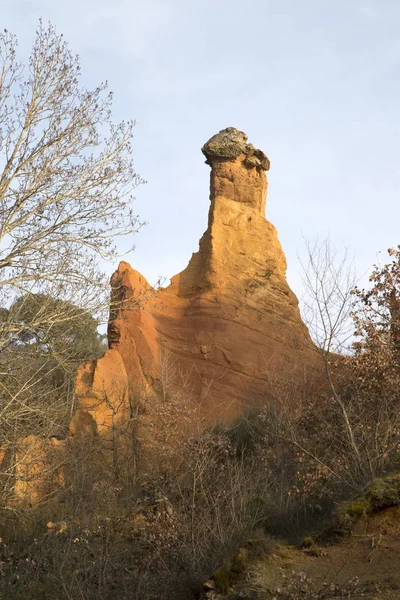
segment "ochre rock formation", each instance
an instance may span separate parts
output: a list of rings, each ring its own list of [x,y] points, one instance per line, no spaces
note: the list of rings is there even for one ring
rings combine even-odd
[[[286,261],[274,227],[265,217],[267,190],[266,172],[271,165],[265,154],[247,143],[247,135],[233,128],[227,128],[211,138],[202,149],[211,168],[210,206],[207,230],[201,238],[198,252],[193,254],[186,269],[172,278],[169,287],[153,289],[144,278],[126,262],[121,262],[111,279],[111,304],[108,334],[109,350],[99,359],[84,363],[79,367],[75,387],[77,408],[69,427],[69,443],[98,433],[112,455],[105,453],[102,460],[126,459],[126,463],[137,459],[136,447],[132,447],[133,433],[144,465],[163,466],[169,462],[168,449],[196,426],[201,428],[219,421],[232,419],[249,407],[282,398],[298,409],[307,389],[323,382],[321,362],[300,315],[297,299],[286,282]],[[20,441],[15,455],[16,465],[13,495],[17,504],[34,504],[63,484],[64,475],[58,467],[67,442],[54,439],[46,440],[30,436]],[[5,472],[10,458],[6,451],[0,449],[0,461]]]
[[[50,497],[54,490],[61,487],[63,483],[62,458],[65,447],[65,441],[52,437],[47,440],[33,434],[20,440],[10,464],[14,463],[14,470],[13,503],[18,506],[28,507],[36,504],[45,497]],[[7,474],[7,465],[3,473]],[[13,470],[9,466],[9,473]],[[7,493],[7,488],[2,491]]]
[[[286,381],[302,394],[305,380],[310,381],[316,368],[316,355],[306,327],[300,317],[297,299],[286,282],[286,261],[274,227],[265,217],[267,186],[266,172],[271,164],[264,153],[247,143],[247,135],[233,128],[227,128],[210,139],[202,149],[211,168],[210,205],[208,227],[200,241],[199,251],[194,254],[185,270],[173,277],[169,286],[155,290],[126,262],[122,262],[112,277],[112,305],[108,332],[110,352],[119,359],[97,361],[96,370],[106,379],[124,388],[128,379],[132,401],[145,404],[145,411],[158,413],[157,398],[177,398],[177,390],[184,390],[185,402],[199,412],[204,423],[231,418],[249,406],[266,401],[271,393],[271,382]],[[92,394],[87,387],[82,395],[78,377],[77,392],[81,406],[79,419],[87,411],[101,428],[105,417],[88,408],[86,398]]]
[[[120,354],[117,350],[109,349],[102,358],[84,363],[79,367],[75,384],[75,393],[79,401],[78,408],[70,424],[69,431],[72,436],[97,432],[101,434],[103,438],[113,440],[115,428],[120,428],[126,421],[129,410],[128,379],[124,363]]]

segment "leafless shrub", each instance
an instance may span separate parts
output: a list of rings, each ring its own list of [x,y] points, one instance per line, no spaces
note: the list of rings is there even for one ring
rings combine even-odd
[[[393,259],[391,264],[375,268],[370,278],[372,285],[369,290],[359,290],[356,285],[352,267],[345,254],[339,261],[328,240],[314,245],[307,244],[309,263],[303,267],[308,299],[305,303],[309,317],[308,323],[316,341],[325,366],[329,390],[322,402],[322,409],[315,404],[311,422],[320,420],[321,440],[320,447],[327,448],[328,439],[332,456],[336,455],[336,465],[329,465],[337,476],[355,489],[372,478],[383,474],[395,465],[399,441],[398,402],[398,372],[396,354],[397,343],[396,338],[400,279],[398,274],[399,256],[396,250],[389,251]]]

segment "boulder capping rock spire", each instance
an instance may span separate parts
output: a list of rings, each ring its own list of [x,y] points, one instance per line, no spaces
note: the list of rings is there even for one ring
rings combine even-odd
[[[212,136],[202,147],[202,151],[206,158],[206,163],[212,165],[214,160],[233,160],[243,155],[243,163],[249,168],[256,168],[268,171],[270,168],[270,161],[263,151],[258,149],[254,148],[252,144],[247,144],[248,136],[243,132],[233,127],[229,127]]]

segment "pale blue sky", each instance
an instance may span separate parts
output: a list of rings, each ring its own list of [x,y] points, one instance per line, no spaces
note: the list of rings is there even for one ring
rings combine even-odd
[[[52,22],[65,36],[73,53],[80,54],[84,83],[91,88],[104,79],[115,93],[114,120],[134,118],[137,122],[134,146],[136,169],[149,183],[137,189],[136,211],[150,224],[136,237],[136,251],[127,259],[153,283],[159,274],[169,277],[185,267],[207,224],[209,171],[199,148],[215,132],[230,125],[246,131],[251,142],[265,151],[271,160],[267,216],[277,228],[289,265],[289,281],[297,292],[299,288],[297,252],[303,248],[302,234],[310,239],[330,233],[335,246],[350,245],[355,255],[359,273],[367,269],[379,251],[400,243],[400,160],[400,2],[396,0],[223,0],[67,0],[0,0],[0,25],[17,34],[21,53],[28,54],[39,17]]]

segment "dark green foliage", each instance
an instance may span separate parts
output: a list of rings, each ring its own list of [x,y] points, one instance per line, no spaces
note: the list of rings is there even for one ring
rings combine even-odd
[[[68,356],[69,360],[80,361],[98,357],[104,350],[103,337],[97,332],[98,322],[90,313],[66,300],[57,299],[45,294],[35,294],[31,293],[21,296],[15,300],[7,312],[3,310],[3,318],[8,325],[10,342],[14,347],[27,345],[39,354],[60,353]]]
[[[380,510],[394,506],[400,506],[400,474],[394,474],[386,477],[376,479],[369,484],[364,490],[363,495],[369,503],[370,511]]]
[[[375,479],[369,483],[359,495],[353,500],[342,503],[337,510],[335,527],[338,532],[342,531],[344,534],[350,531],[357,521],[375,512],[396,506],[400,506],[400,474],[393,474],[386,477]]]
[[[219,591],[226,594],[232,586],[241,578],[255,560],[259,559],[268,554],[275,548],[277,542],[264,535],[263,536],[245,541],[239,551],[234,555],[212,575],[212,579],[216,584]]]
[[[2,413],[2,421],[0,425],[0,442],[12,443],[16,439],[31,434],[63,436],[71,416],[74,381],[77,368],[82,361],[99,357],[106,349],[101,335],[97,331],[98,322],[91,314],[70,302],[43,294],[30,293],[21,296],[14,301],[8,309],[2,309],[0,316],[0,401],[7,407],[7,411]]]
[[[221,424],[217,429],[227,437],[238,455],[248,452],[253,451],[257,445],[262,441],[266,433],[259,409],[256,408],[243,412],[232,424],[223,426]]]

